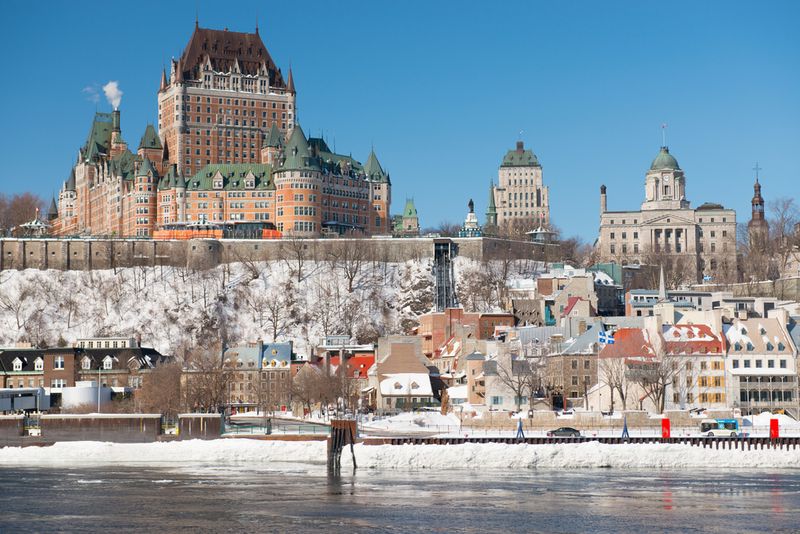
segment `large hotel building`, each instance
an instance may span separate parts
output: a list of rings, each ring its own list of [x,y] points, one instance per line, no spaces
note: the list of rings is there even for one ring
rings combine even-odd
[[[196,27],[181,57],[171,63],[169,75],[162,71],[158,97],[158,128],[148,125],[134,154],[122,137],[120,112],[96,113],[88,137],[50,215],[55,235],[159,236],[171,230],[204,226],[248,227],[252,236],[261,229],[305,237],[334,233],[390,234],[391,182],[372,151],[364,165],[347,155],[335,154],[322,138],[307,138],[297,122],[296,92],[291,71],[285,80],[257,33],[242,33]]]

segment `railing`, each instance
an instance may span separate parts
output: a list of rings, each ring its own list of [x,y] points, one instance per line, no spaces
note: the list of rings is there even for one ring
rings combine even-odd
[[[327,426],[303,423],[282,423],[276,423],[263,425],[253,424],[225,424],[224,434],[235,435],[289,435],[293,434],[314,435],[328,435],[329,429]]]

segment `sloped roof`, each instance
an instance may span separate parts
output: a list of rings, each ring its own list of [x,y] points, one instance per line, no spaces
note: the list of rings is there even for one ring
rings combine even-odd
[[[366,163],[364,166],[364,170],[367,180],[380,183],[388,182],[389,178],[382,168],[373,149],[371,150]]]
[[[214,178],[219,174],[223,177],[223,190],[245,190],[245,178],[252,173],[255,179],[255,190],[274,190],[275,188],[272,178],[272,167],[267,164],[257,164],[243,163],[241,164],[213,164],[207,165],[198,171],[188,182],[187,190],[212,190]]]
[[[639,328],[620,328],[613,333],[614,344],[610,344],[604,345],[599,354],[601,358],[650,358],[656,356],[646,330]]]
[[[674,325],[662,325],[662,329],[661,334],[666,344],[666,349],[669,354],[692,354],[703,353],[722,354],[725,350],[725,344],[720,333],[714,332],[709,325],[701,324],[694,324],[690,325],[680,324]]]
[[[139,149],[145,148],[146,149],[155,149],[162,150],[163,148],[161,141],[152,124],[148,124],[142,137],[139,144]]]
[[[87,140],[81,151],[83,158],[87,161],[95,160],[101,154],[108,154],[111,143],[112,123],[113,119],[112,114],[106,113],[96,112],[90,130]]]
[[[500,167],[539,167],[540,165],[536,156],[530,149],[525,149],[522,141],[518,141],[515,149],[509,150],[504,157]]]
[[[242,74],[253,75],[257,74],[263,63],[269,73],[270,85],[281,88],[286,87],[282,74],[273,61],[258,33],[247,33],[196,27],[179,61],[179,77],[195,80],[201,78],[201,70],[206,58],[208,58],[212,69],[218,72],[231,72],[237,64]]]
[[[304,133],[300,125],[296,125],[293,129],[284,149],[284,160],[281,165],[280,170],[320,170],[315,158],[312,157],[310,146]]]
[[[265,138],[264,142],[262,146],[265,147],[270,147],[279,148],[284,145],[284,137],[278,128],[274,121],[269,133]]]
[[[723,324],[723,330],[728,346],[728,353],[741,355],[756,354],[778,354],[787,355],[792,353],[792,345],[790,339],[781,328],[777,318],[753,318],[752,319],[742,320],[735,319],[732,324]]]

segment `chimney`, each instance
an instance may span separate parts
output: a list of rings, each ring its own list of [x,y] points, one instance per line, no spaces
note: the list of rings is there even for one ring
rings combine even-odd
[[[112,114],[112,131],[116,132],[120,132],[120,111],[117,109],[115,109]]]
[[[518,152],[522,152],[524,149],[524,142],[520,140],[516,142],[516,149]]]
[[[600,210],[601,214],[605,213],[607,210],[607,202],[606,187],[605,185],[601,185],[600,190]]]

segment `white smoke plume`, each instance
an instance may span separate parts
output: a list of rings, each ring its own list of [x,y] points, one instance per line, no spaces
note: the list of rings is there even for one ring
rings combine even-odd
[[[102,87],[107,100],[113,107],[115,111],[118,109],[120,104],[123,93],[119,88],[119,85],[117,81],[110,81]]]

